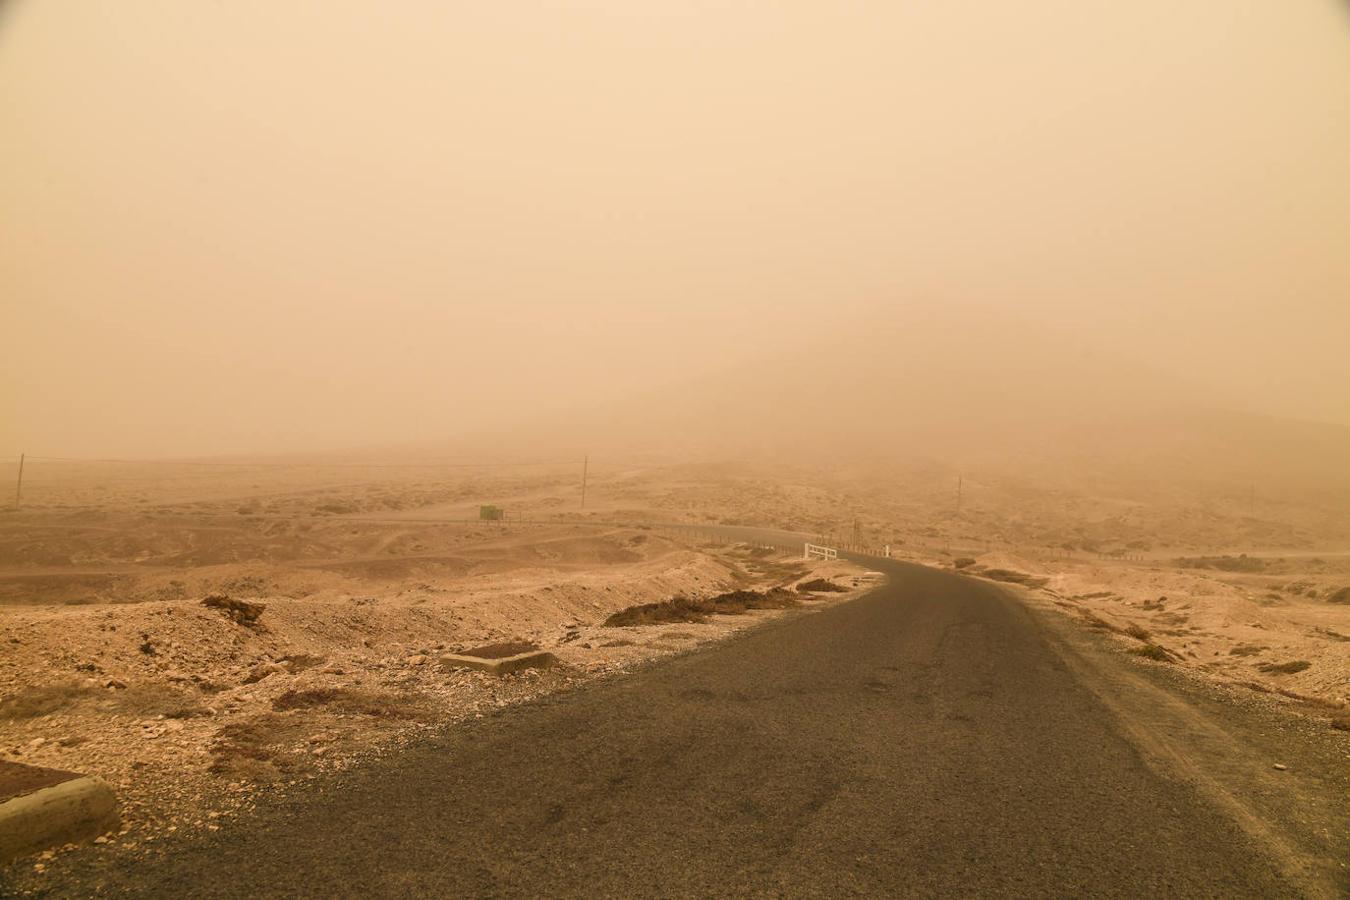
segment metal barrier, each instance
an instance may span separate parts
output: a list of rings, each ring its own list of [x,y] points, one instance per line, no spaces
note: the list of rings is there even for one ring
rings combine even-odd
[[[805,559],[815,558],[828,559],[838,559],[838,550],[820,545],[805,543],[804,556]]]

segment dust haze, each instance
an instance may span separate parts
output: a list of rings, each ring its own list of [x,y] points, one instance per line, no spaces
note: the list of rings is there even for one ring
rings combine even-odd
[[[1251,0],[1100,2],[576,2],[0,0],[0,895],[280,895],[1047,895],[1346,896],[1350,688],[1350,20],[1342,3]],[[22,819],[32,796],[83,784],[77,824]]]
[[[6,341],[0,444],[7,455],[175,457],[339,451],[472,441],[533,422],[532,447],[650,443],[625,411],[650,402],[700,408],[681,443],[726,446],[729,439],[791,456],[784,434],[747,434],[757,419],[894,422],[958,401],[962,418],[1062,420],[1096,398],[1137,411],[1220,410],[1350,424],[1350,255],[1343,252],[1350,215],[1350,35],[1343,9],[1332,3],[1036,4],[999,11],[963,4],[442,4],[143,3],[6,4],[0,22],[0,233]],[[588,415],[586,435],[563,434],[562,425]]]

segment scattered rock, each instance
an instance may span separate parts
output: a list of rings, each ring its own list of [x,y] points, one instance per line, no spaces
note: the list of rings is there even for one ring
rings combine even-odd
[[[296,674],[319,665],[325,661],[323,657],[303,653],[299,654],[290,654],[283,657],[277,662],[290,674]]]
[[[235,599],[225,594],[215,594],[206,596],[202,601],[202,605],[208,608],[223,610],[229,618],[236,623],[248,627],[252,627],[258,624],[261,616],[265,609],[265,604]]]
[[[283,673],[286,671],[284,667],[275,663],[261,663],[253,668],[245,677],[242,682],[244,684],[254,684],[275,674]]]

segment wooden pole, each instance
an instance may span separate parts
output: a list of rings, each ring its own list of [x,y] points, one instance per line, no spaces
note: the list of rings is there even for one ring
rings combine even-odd
[[[21,494],[22,480],[24,467],[25,455],[21,453],[16,487],[15,508],[16,510],[20,508],[21,500]]]
[[[587,485],[588,465],[588,454],[584,457],[583,464],[583,476],[581,488],[581,509],[584,509]]]

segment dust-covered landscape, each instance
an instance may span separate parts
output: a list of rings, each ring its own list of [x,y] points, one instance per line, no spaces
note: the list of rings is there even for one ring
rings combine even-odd
[[[829,470],[805,465],[772,469],[735,463],[587,466],[587,509],[580,509],[579,467],[573,464],[465,469],[295,463],[269,466],[39,461],[29,464],[26,502],[0,525],[0,608],[8,646],[0,670],[0,743],[9,759],[94,773],[118,787],[125,805],[117,842],[133,849],[181,829],[219,829],[220,820],[278,791],[390,752],[422,732],[689,650],[775,616],[844,601],[874,583],[865,564],[813,560],[716,530],[725,526],[776,529],[929,565],[1024,588],[1035,603],[1114,638],[1120,651],[1232,688],[1260,693],[1292,715],[1350,727],[1350,553],[1349,519],[1313,505],[1267,503],[1260,518],[1242,496],[1147,500],[999,478],[961,480],[959,510],[955,482],[938,471]],[[617,614],[648,604],[778,590],[786,603],[640,624],[607,624]],[[550,650],[561,665],[502,678],[443,667],[442,654],[494,647]],[[502,522],[479,519],[485,504],[507,511]]]
[[[923,5],[483,4],[48,3],[0,3],[0,513],[0,897],[1140,897],[1350,896],[1350,258],[1343,245],[1350,218],[1350,20],[1338,4]]]

